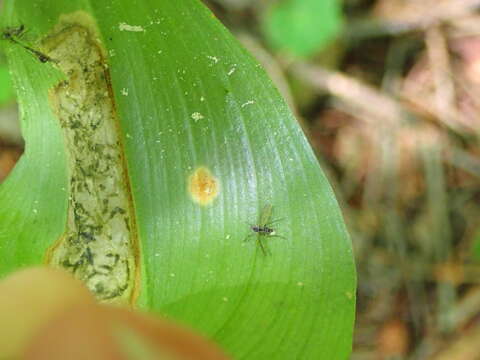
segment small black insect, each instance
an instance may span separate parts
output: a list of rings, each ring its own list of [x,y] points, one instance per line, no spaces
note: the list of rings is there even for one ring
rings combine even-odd
[[[23,36],[25,32],[25,25],[21,25],[17,27],[7,27],[3,30],[2,34],[2,38],[5,40],[11,40],[15,38],[19,38]]]
[[[27,45],[20,40],[25,33],[25,25],[21,25],[17,27],[8,27],[3,30],[1,38],[4,40],[7,40],[22,47],[33,55],[38,58],[39,61],[43,63],[49,62],[58,62],[51,58],[47,55]]]
[[[246,237],[244,241],[246,241],[253,236],[257,235],[257,241],[264,255],[267,255],[267,251],[265,246],[263,242],[266,237],[275,237],[286,238],[282,236],[275,233],[275,229],[269,227],[274,223],[279,221],[283,219],[278,219],[270,221],[272,214],[273,209],[272,205],[268,204],[263,208],[259,217],[258,224],[254,225],[250,225],[250,228],[253,232]]]

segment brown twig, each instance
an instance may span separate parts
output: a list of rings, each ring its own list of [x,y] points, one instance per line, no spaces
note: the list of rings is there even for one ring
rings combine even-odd
[[[439,26],[433,26],[426,30],[426,43],[429,60],[429,67],[431,70],[435,88],[435,114],[438,119],[450,128],[461,131],[457,118],[458,116],[456,104],[456,92],[452,77],[449,52],[447,42],[443,33]]]
[[[355,114],[358,110],[367,115],[363,118],[375,121],[379,121],[399,124],[408,114],[397,101],[386,95],[381,93],[374,88],[360,81],[347,76],[341,73],[305,63],[296,63],[291,66],[291,70],[297,77],[313,86],[318,90],[326,92],[342,100],[352,107]]]

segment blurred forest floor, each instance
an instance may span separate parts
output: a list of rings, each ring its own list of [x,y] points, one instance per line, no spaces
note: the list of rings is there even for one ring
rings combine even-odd
[[[358,298],[353,360],[391,359],[471,360],[480,358],[480,0],[343,0],[343,31],[326,47],[309,57],[295,58],[269,46],[261,29],[265,10],[272,0],[209,0],[208,5],[219,18],[264,65],[298,117],[336,192],[352,237],[358,272]],[[0,182],[4,179],[21,154],[23,146],[17,123],[14,101],[0,108]],[[6,62],[0,53],[0,63]]]

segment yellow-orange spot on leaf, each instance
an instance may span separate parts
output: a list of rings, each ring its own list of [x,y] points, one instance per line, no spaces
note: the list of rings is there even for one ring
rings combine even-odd
[[[219,192],[219,184],[218,179],[214,177],[208,169],[204,167],[199,167],[190,175],[189,179],[188,190],[194,201],[202,205],[207,205],[213,201],[217,196]]]

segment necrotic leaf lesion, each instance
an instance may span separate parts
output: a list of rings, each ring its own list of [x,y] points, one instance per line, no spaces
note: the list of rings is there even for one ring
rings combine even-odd
[[[62,128],[69,161],[70,191],[66,232],[50,252],[49,263],[65,268],[82,280],[101,300],[129,302],[133,294],[136,263],[134,235],[132,231],[133,219],[125,169],[119,138],[116,115],[110,87],[109,76],[102,49],[92,29],[78,23],[66,23],[60,26],[42,41],[42,49],[51,57],[57,59],[57,66],[67,77],[55,87],[51,94],[51,102]]]

